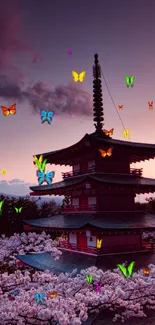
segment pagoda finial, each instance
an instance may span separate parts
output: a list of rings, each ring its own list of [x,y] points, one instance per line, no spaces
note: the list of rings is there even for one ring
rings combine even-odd
[[[104,115],[103,110],[103,105],[102,92],[101,75],[101,71],[98,59],[98,54],[95,54],[94,57],[95,59],[93,69],[93,74],[94,78],[93,83],[93,108],[94,114],[93,112],[94,119],[93,117],[94,122],[97,122],[93,125],[95,125],[96,131],[97,133],[101,133],[104,119],[103,116]]]

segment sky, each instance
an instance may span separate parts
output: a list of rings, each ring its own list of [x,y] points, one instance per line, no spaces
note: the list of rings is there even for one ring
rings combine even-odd
[[[1,150],[0,169],[0,192],[9,194],[22,195],[30,194],[29,185],[37,185],[36,170],[33,164],[33,155],[67,147],[79,141],[85,134],[94,132],[92,95],[93,91],[93,80],[92,67],[94,63],[94,54],[98,52],[100,65],[114,101],[116,109],[110,97],[104,81],[102,81],[105,128],[109,129],[114,128],[114,138],[124,140],[123,128],[117,113],[117,105],[123,105],[124,109],[119,112],[126,129],[130,129],[130,140],[136,142],[155,143],[155,43],[154,39],[155,23],[154,15],[155,9],[155,0],[133,0],[127,1],[121,0],[75,1],[67,0],[63,1],[39,0],[0,0],[0,106],[9,107],[16,102],[17,107],[17,115],[5,117],[0,109],[0,144]],[[151,160],[143,163],[137,163],[134,167],[143,168],[143,177],[155,178],[155,161]],[[56,112],[51,125],[41,124],[40,115],[40,109],[47,109]],[[54,182],[61,180],[61,172],[69,171],[70,167],[52,165],[49,169],[55,171]],[[79,72],[86,70],[86,76],[83,83],[75,83],[71,75],[72,70]],[[135,75],[134,88],[127,88],[125,82],[125,75]],[[154,110],[149,110],[148,101],[154,101]],[[68,49],[72,49],[72,55],[68,55]],[[7,171],[6,175],[1,174],[2,169]]]

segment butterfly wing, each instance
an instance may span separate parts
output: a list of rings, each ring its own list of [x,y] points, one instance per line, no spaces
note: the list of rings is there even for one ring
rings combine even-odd
[[[4,203],[4,199],[3,201],[0,201],[0,209],[2,209]]]
[[[108,134],[109,136],[109,131],[105,129],[103,131],[107,137]]]
[[[110,135],[113,135],[114,128],[112,128],[109,132]]]
[[[129,77],[127,76],[125,76],[126,84],[127,87],[131,86],[130,85]]]
[[[134,82],[135,76],[131,76],[130,79],[130,84],[132,88],[134,84]]]
[[[10,107],[9,111],[10,109],[10,114],[13,115],[17,114],[16,113],[16,104],[14,104]]]
[[[39,186],[40,184],[41,186],[44,181],[45,179],[45,174],[41,171],[38,170],[37,173]]]
[[[19,209],[19,212],[20,214],[23,208],[21,206]]]
[[[86,71],[82,71],[79,75],[79,81],[82,82],[84,81],[86,75]]]
[[[40,298],[44,298],[45,296],[45,294],[44,293],[40,293]]]
[[[47,114],[47,118],[48,124],[51,124],[52,118],[54,116],[54,112],[48,112]]]
[[[3,113],[4,116],[8,116],[10,113],[9,109],[3,106],[1,106]]]
[[[126,279],[127,275],[127,268],[120,264],[117,264],[117,266],[120,270]]]
[[[107,152],[107,155],[110,156],[112,155],[112,152],[113,148],[109,148]]]
[[[89,283],[89,277],[90,276],[86,275],[86,278]]]
[[[52,180],[55,174],[54,172],[50,172],[46,174],[45,177],[48,184],[49,186],[52,182]]]
[[[72,70],[72,75],[74,82],[78,82],[79,78],[79,76],[77,72],[73,71]]]
[[[93,276],[91,274],[89,277],[89,282],[92,283]]]
[[[130,276],[131,277],[133,273],[133,269],[135,265],[135,261],[134,261],[132,262],[131,262],[129,266],[127,268],[128,273]]]
[[[18,212],[18,208],[15,207],[15,210],[17,214]]]
[[[40,168],[37,169],[39,169],[43,172],[45,172],[46,164],[47,163],[47,159],[45,159],[41,165],[40,163]]]
[[[101,149],[99,149],[99,153],[100,152],[102,157],[105,157],[107,154],[107,152]]]
[[[120,110],[123,110],[123,105],[118,105],[118,109]]]
[[[40,155],[39,160],[40,163],[44,162],[43,161],[43,155]]]
[[[47,119],[47,112],[45,110],[41,110],[41,123],[44,123]]]

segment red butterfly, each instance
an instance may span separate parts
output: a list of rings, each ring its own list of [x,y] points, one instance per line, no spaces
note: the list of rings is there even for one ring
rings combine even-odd
[[[114,128],[112,128],[112,129],[108,131],[109,130],[104,129],[103,132],[106,133],[104,134],[108,136],[109,135],[113,135]]]
[[[150,273],[150,269],[143,268],[142,271],[143,269],[143,274],[145,275],[149,275]]]
[[[153,109],[153,100],[152,102],[148,102],[149,108],[149,109]]]
[[[14,104],[9,108],[7,108],[3,106],[1,106],[3,113],[4,116],[8,116],[9,114],[14,115],[16,114],[16,104]]]
[[[118,109],[120,110],[123,110],[123,105],[118,105]]]
[[[56,298],[57,296],[57,292],[49,292],[49,297],[52,298]]]

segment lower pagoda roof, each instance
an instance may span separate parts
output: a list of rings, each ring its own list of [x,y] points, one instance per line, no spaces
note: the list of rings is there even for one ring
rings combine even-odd
[[[132,212],[129,213],[119,211],[114,213],[112,212],[103,212],[101,216],[97,215],[96,216],[89,214],[78,214],[58,215],[47,218],[36,219],[30,220],[24,220],[24,223],[32,227],[41,228],[49,228],[57,230],[62,229],[60,230],[66,229],[71,230],[81,229],[86,226],[92,226],[103,230],[128,229],[126,230],[133,229],[144,229],[146,230],[155,229],[155,216],[150,214],[145,214],[142,212],[139,214]]]
[[[115,174],[99,173],[95,173],[82,175],[67,178],[64,180],[57,182],[54,183],[50,185],[33,186],[29,188],[35,193],[30,193],[30,195],[41,195],[54,194],[55,190],[65,189],[82,184],[86,181],[94,181],[105,184],[118,185],[124,185],[129,186],[138,187],[140,193],[145,193],[148,191],[147,188],[149,188],[149,193],[150,192],[154,192],[155,190],[155,179],[136,176],[125,174]]]
[[[17,255],[17,258],[23,263],[40,270],[43,271],[48,269],[57,275],[58,275],[63,272],[72,272],[74,268],[76,268],[79,274],[82,269],[86,269],[93,266],[96,266],[100,268],[101,265],[100,260],[103,260],[103,257],[100,257],[88,255],[86,259],[86,255],[73,253],[74,252],[65,252],[64,250],[62,255],[61,255],[59,260],[55,260],[53,256],[52,256],[50,252],[42,253],[34,253],[23,255]]]

